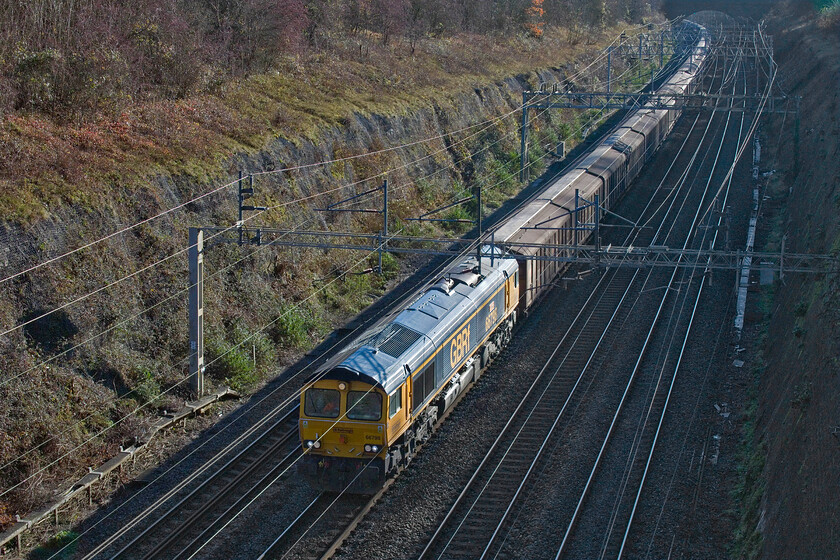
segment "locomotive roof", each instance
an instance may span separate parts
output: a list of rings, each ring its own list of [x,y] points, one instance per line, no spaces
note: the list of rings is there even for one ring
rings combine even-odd
[[[448,269],[435,284],[428,288],[406,306],[391,320],[380,324],[364,333],[351,347],[351,351],[329,362],[325,368],[332,371],[328,376],[351,381],[357,380],[379,386],[389,393],[402,383],[409,373],[404,366],[408,366],[412,372],[440,345],[453,326],[464,320],[473,310],[472,302],[480,301],[501,285],[506,274],[515,274],[518,266],[513,258],[504,258],[497,248],[496,257],[483,256],[481,261],[483,278],[473,272],[479,263],[475,255],[463,259]]]

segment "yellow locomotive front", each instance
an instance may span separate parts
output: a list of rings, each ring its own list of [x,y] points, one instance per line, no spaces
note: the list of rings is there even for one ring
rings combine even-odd
[[[387,397],[383,391],[366,382],[324,378],[309,385],[301,396],[300,432],[304,453],[299,471],[319,487],[326,490],[368,493],[381,487],[385,478],[384,459],[387,453]]]

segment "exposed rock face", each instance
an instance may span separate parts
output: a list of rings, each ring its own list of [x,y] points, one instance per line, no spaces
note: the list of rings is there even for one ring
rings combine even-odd
[[[840,532],[836,521],[840,516],[840,435],[836,428],[840,423],[840,327],[840,285],[836,276],[789,275],[779,287],[770,317],[765,371],[760,381],[758,421],[755,433],[767,452],[764,474],[766,487],[759,522],[764,538],[763,558],[840,558]],[[836,34],[819,28],[810,8],[793,17],[788,13],[771,21],[781,71],[782,87],[789,93],[802,96],[801,163],[798,175],[793,172],[793,121],[789,116],[781,137],[772,139],[772,151],[778,151],[788,195],[782,200],[769,200],[769,205],[780,206],[778,235],[786,235],[786,252],[837,253],[840,236],[840,165],[840,100],[837,86],[840,81],[840,43]]]
[[[129,193],[116,188],[97,199],[50,209],[48,217],[24,228],[11,223],[0,224],[4,244],[0,256],[5,275],[18,272],[93,240],[179,205],[236,179],[238,171],[256,175],[254,203],[271,207],[270,211],[249,221],[247,225],[292,226],[304,220],[311,229],[319,222],[352,222],[351,216],[325,217],[310,210],[373,187],[389,178],[395,215],[401,216],[401,203],[415,202],[417,182],[423,181],[443,191],[454,181],[470,182],[493,157],[502,157],[518,147],[518,113],[522,90],[543,81],[552,83],[562,79],[563,70],[547,70],[527,76],[520,76],[454,96],[446,96],[400,115],[349,115],[344,126],[323,129],[317,142],[301,138],[278,138],[256,154],[238,154],[222,165],[226,172],[213,183],[200,183],[189,177],[157,176],[145,188]],[[26,274],[5,286],[0,312],[4,325],[13,325],[38,316],[34,311],[51,309],[150,265],[186,247],[188,226],[208,225],[229,226],[236,222],[236,185],[230,186],[61,261]],[[185,287],[185,254],[123,281],[79,305],[69,306],[61,320],[82,334],[93,334],[131,311],[138,311]],[[148,317],[138,319],[146,327],[156,331],[171,320],[177,323],[175,340],[183,338],[182,309],[173,309],[184,302],[180,297],[163,314],[177,313],[178,318],[158,316],[152,325]],[[263,271],[281,256],[271,251],[260,251],[249,268]],[[253,285],[238,303],[260,302],[261,288]],[[374,155],[323,165],[316,163],[376,151]],[[51,328],[52,319],[44,317],[37,325],[41,330]],[[4,343],[23,342],[22,336],[13,333]],[[242,254],[239,250],[220,249],[228,257]],[[183,348],[172,348],[173,357],[182,353]],[[494,139],[500,140],[488,149],[481,149]],[[282,173],[282,168],[305,167]],[[405,144],[414,144],[404,148],[390,149]]]

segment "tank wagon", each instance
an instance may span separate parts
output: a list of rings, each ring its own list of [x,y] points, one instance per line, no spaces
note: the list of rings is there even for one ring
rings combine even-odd
[[[372,493],[380,489],[386,478],[410,463],[419,445],[430,437],[434,425],[509,341],[516,319],[529,309],[561,270],[562,262],[523,257],[560,257],[555,246],[573,243],[571,208],[575,208],[575,192],[590,200],[597,194],[604,208],[611,208],[661,144],[679,115],[677,111],[641,108],[631,113],[618,129],[573,168],[545,188],[542,193],[505,221],[495,233],[495,241],[507,249],[485,246],[480,261],[477,255],[457,259],[434,284],[420,292],[408,303],[378,323],[323,366],[301,394],[299,428],[303,453],[297,472],[321,490]],[[708,39],[704,28],[692,24],[691,54],[661,87],[660,91],[678,93],[691,92],[706,56]],[[591,205],[577,219],[589,223],[595,216]],[[532,229],[542,223],[546,228]]]

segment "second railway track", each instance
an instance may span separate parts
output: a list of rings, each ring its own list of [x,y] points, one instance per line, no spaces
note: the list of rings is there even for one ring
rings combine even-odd
[[[609,271],[598,283],[590,297],[537,376],[532,386],[495,442],[421,553],[419,558],[492,558],[501,553],[505,557],[515,555],[515,551],[503,552],[511,528],[531,493],[545,482],[546,464],[588,393],[597,382],[603,366],[610,358],[609,352],[635,304],[634,298],[627,296],[641,289],[647,282],[637,270]],[[652,215],[665,206],[671,196],[670,190],[659,188],[647,207]],[[646,229],[631,239],[632,243],[649,244],[654,240]],[[709,121],[703,135],[708,131]]]
[[[188,557],[210,537],[217,528],[228,520],[228,516],[239,504],[271,483],[292,464],[299,454],[299,444],[297,434],[297,407],[292,407],[261,435],[158,517],[141,532],[115,554],[114,558],[172,559]]]

